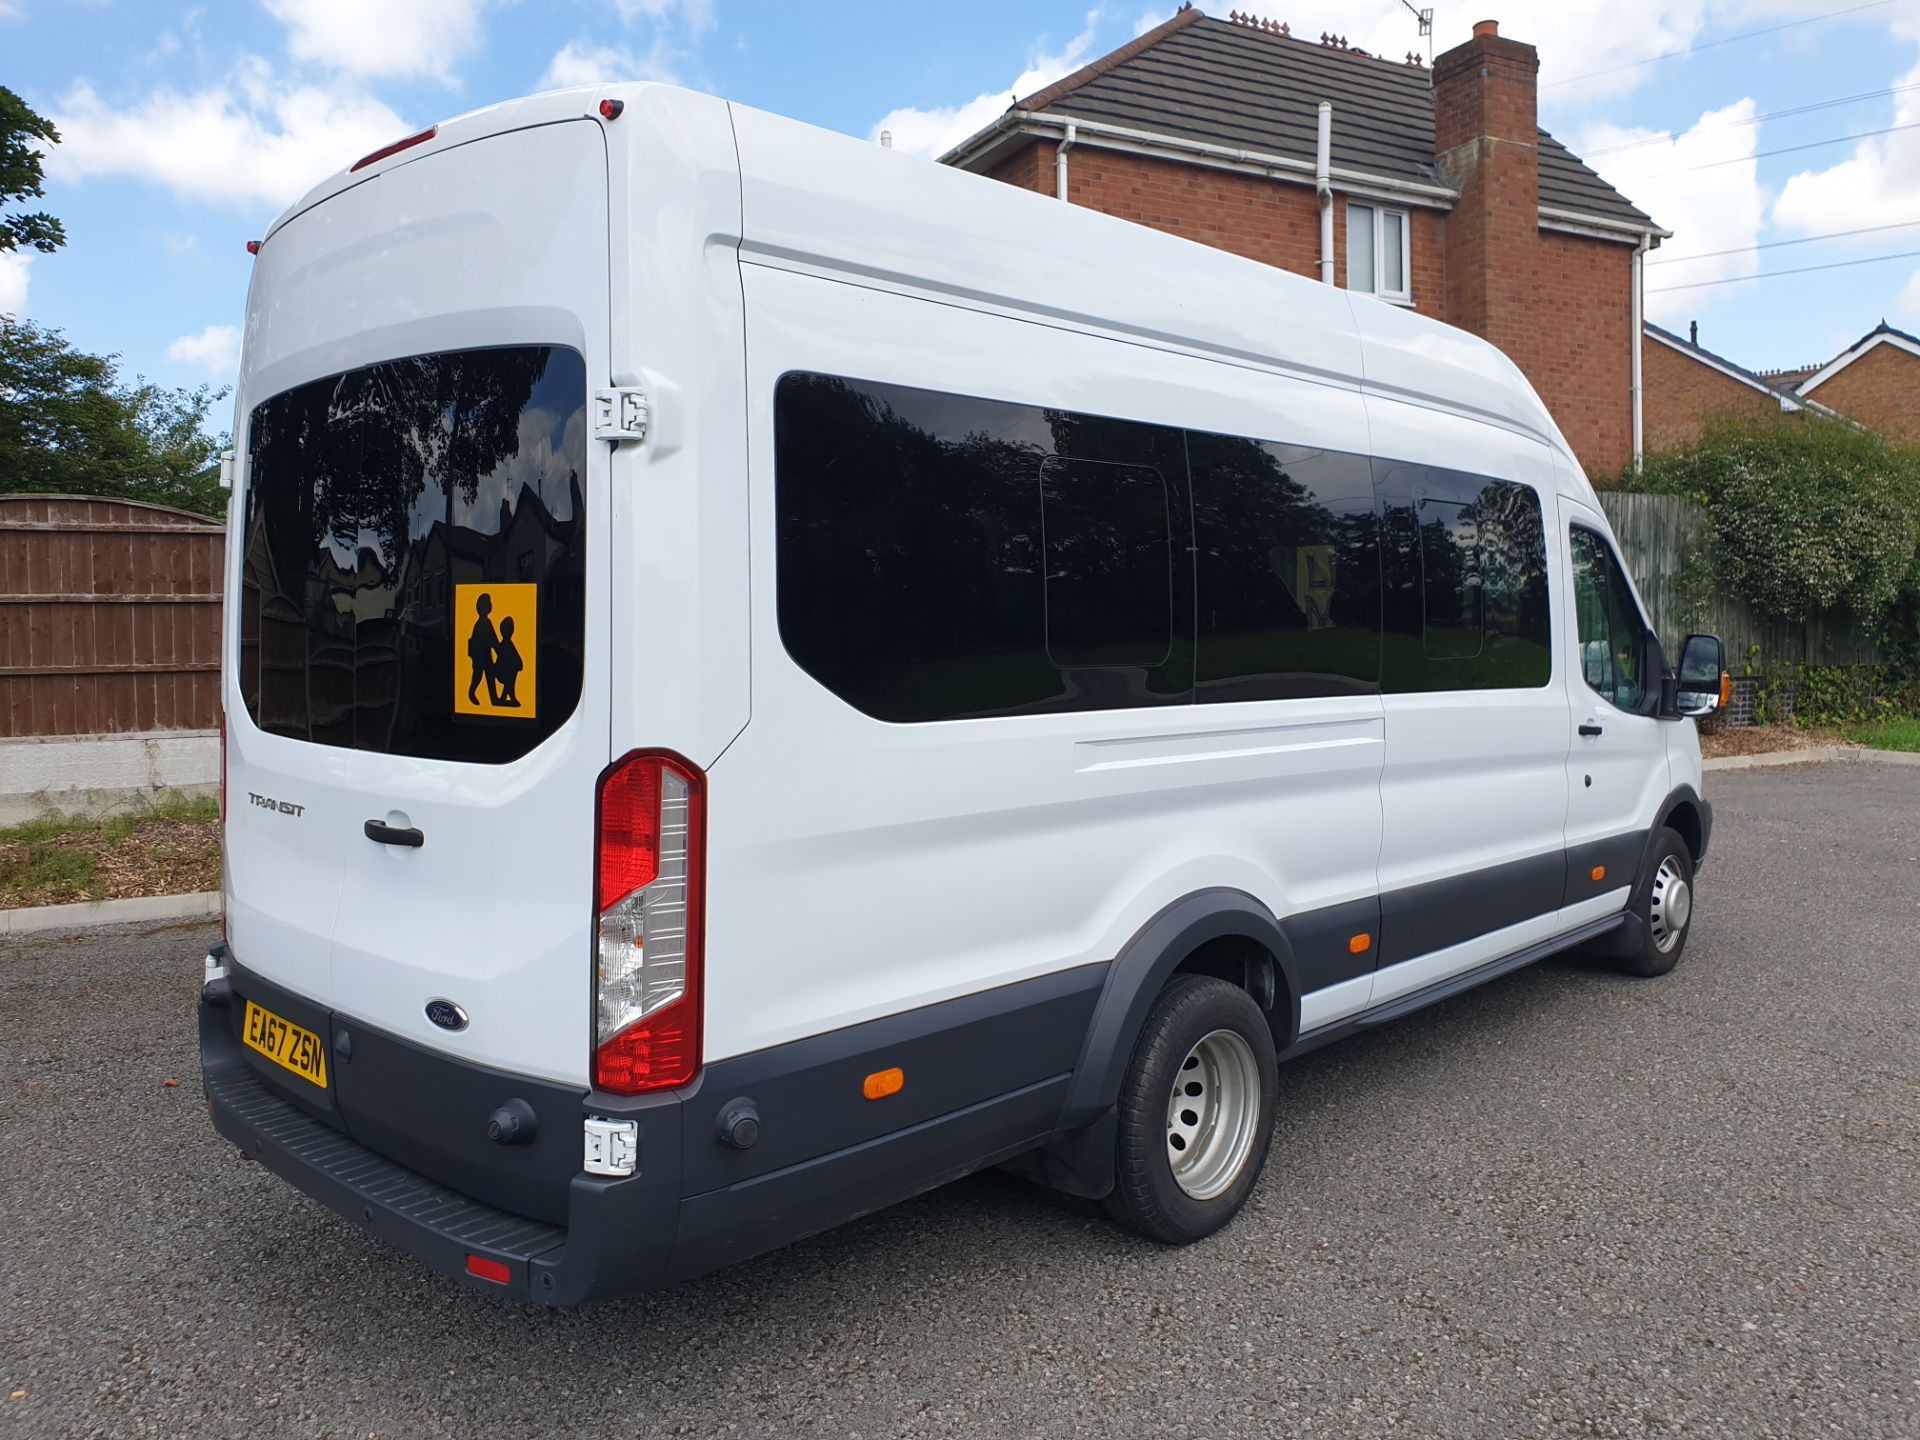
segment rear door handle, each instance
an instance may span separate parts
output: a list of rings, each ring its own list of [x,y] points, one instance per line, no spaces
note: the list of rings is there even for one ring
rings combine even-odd
[[[394,827],[377,820],[370,819],[365,821],[363,829],[366,837],[378,843],[409,848],[418,848],[424,845],[423,831],[415,827]]]
[[[1584,737],[1596,737],[1603,734],[1603,727],[1592,721],[1582,722],[1578,727],[1578,734]],[[370,827],[372,822],[368,822]]]

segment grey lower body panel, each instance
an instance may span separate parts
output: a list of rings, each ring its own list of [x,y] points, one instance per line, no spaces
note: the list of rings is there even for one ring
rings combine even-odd
[[[668,1095],[629,1098],[579,1091],[564,1108],[547,1086],[420,1051],[359,1021],[320,1010],[229,961],[230,981],[213,982],[199,1003],[203,1078],[214,1128],[282,1178],[377,1237],[461,1282],[537,1303],[568,1305],[655,1288],[763,1253],[1046,1142],[1052,1135],[1106,967],[1080,967],[708,1065],[693,1085]],[[328,1083],[320,1088],[281,1073],[242,1044],[238,1016],[250,998],[331,1039]],[[588,1115],[632,1119],[639,1130],[639,1169],[630,1177],[591,1177],[580,1170],[581,1122]],[[486,1115],[517,1087],[537,1097],[540,1135],[536,1146],[493,1146],[483,1138]],[[714,1117],[734,1099],[751,1100],[762,1116],[761,1138],[744,1152],[723,1143]],[[381,1079],[403,1073],[432,1097],[430,1106],[378,1103],[352,1075],[368,1064]],[[865,1075],[897,1065],[907,1076],[900,1093],[872,1102],[862,1092]],[[570,1146],[562,1174],[542,1147]]]

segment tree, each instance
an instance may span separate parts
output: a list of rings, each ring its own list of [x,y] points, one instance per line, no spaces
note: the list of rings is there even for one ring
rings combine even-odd
[[[58,143],[59,136],[55,126],[29,108],[12,90],[0,85],[0,206],[15,200],[41,198],[43,173],[39,148],[33,142]],[[23,246],[50,254],[66,241],[61,222],[45,212],[0,215],[0,252],[12,252]]]
[[[223,393],[206,386],[172,391],[138,380],[129,386],[120,380],[115,356],[92,356],[73,348],[58,332],[0,315],[0,491],[106,495],[168,505],[216,516],[224,513],[227,495],[218,487],[216,456],[227,440],[204,432],[212,405]]]

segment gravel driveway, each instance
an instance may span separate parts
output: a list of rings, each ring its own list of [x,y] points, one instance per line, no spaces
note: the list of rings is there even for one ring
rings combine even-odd
[[[1709,776],[1719,822],[1688,958],[1669,979],[1635,983],[1573,961],[1552,961],[1284,1068],[1274,1157],[1247,1213],[1224,1234],[1187,1252],[1156,1249],[999,1174],[982,1175],[753,1263],[635,1302],[565,1314],[513,1307],[441,1282],[241,1159],[212,1133],[202,1109],[191,1021],[206,926],[0,939],[0,1436],[967,1435],[1917,1436],[1920,1424],[1920,769],[1849,764]]]

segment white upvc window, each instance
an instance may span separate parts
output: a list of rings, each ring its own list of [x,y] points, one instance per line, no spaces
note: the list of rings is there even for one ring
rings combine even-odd
[[[1351,202],[1347,206],[1347,288],[1372,294],[1388,300],[1411,304],[1409,224],[1407,212]]]

